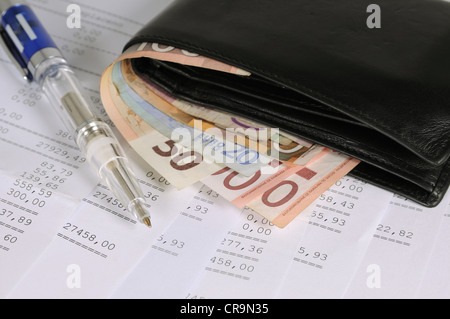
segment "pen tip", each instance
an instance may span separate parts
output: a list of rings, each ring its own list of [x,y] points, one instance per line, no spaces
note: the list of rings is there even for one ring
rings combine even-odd
[[[144,205],[145,205],[145,201],[141,199],[135,199],[135,200],[131,202],[129,206],[129,210],[136,218],[139,221],[151,229],[152,225],[149,212],[148,211]]]
[[[151,228],[152,226],[150,218],[146,217],[148,218],[144,218],[143,222],[147,227]]]

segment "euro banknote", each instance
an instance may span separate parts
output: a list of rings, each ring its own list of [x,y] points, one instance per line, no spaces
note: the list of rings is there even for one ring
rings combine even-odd
[[[187,149],[167,138],[147,123],[128,107],[120,97],[112,81],[104,80],[111,76],[112,69],[107,69],[101,82],[101,90],[103,103],[109,116],[122,135],[139,155],[175,187],[180,190],[198,182],[225,167],[215,163],[207,163],[201,160],[202,155]]]

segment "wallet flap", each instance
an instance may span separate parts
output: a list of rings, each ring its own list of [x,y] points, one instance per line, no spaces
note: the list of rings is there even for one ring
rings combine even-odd
[[[450,109],[448,105],[450,100],[448,85],[450,78],[450,43],[449,39],[450,3],[430,0],[377,1],[381,11],[381,29],[370,29],[367,25],[369,1],[358,1],[344,0],[337,3],[331,0],[293,1],[229,0],[225,1],[205,0],[181,0],[175,2],[162,14],[147,25],[126,47],[142,42],[158,42],[189,50],[241,68],[301,93],[369,126],[405,147],[421,158],[435,165],[443,165],[449,158]]]

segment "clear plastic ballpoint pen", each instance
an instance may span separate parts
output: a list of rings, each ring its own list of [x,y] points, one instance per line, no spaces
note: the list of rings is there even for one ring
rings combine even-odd
[[[28,6],[18,1],[10,0],[0,0],[1,25],[0,29],[2,42],[7,52],[27,80],[37,82],[41,87],[51,102],[54,108],[70,133],[76,135],[76,142],[89,163],[93,166],[102,181],[137,220],[151,228],[150,214],[145,206],[145,199],[136,176],[130,168],[128,162],[120,145],[110,128],[106,123],[97,118],[82,94],[78,80],[61,53],[33,12]]]

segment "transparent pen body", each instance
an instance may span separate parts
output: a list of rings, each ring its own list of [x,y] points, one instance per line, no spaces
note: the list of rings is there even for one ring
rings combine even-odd
[[[79,83],[74,73],[63,58],[53,57],[42,62],[35,71],[35,78],[51,102],[60,119],[65,125],[68,131],[76,137],[76,143],[101,180],[112,192],[123,205],[141,222],[150,217],[144,208],[145,200],[137,179],[133,172],[129,168],[129,164],[119,143],[108,125],[96,117],[82,95]]]

